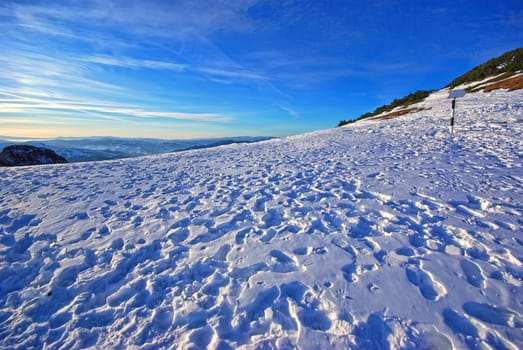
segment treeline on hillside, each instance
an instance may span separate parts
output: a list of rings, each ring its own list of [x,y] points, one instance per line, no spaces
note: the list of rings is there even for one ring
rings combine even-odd
[[[507,52],[502,55],[474,68],[468,72],[453,80],[447,87],[453,88],[459,85],[483,80],[489,77],[495,76],[504,73],[500,79],[506,78],[523,69],[523,48],[519,48],[514,50]]]
[[[508,78],[520,71],[523,71],[523,48],[520,48],[507,52],[496,58],[492,59],[481,65],[476,67],[455,79],[445,87],[452,88],[462,84],[481,81],[489,77],[499,76],[487,82],[491,83]],[[410,94],[403,98],[394,100],[391,104],[385,105],[377,108],[372,112],[368,112],[353,120],[341,120],[337,126],[339,127],[363,119],[375,116],[382,113],[390,111],[398,106],[402,106],[406,107],[412,104],[423,101],[433,90],[420,90]],[[477,91],[477,86],[472,86],[467,89],[468,92]]]
[[[401,106],[406,107],[413,104],[421,102],[434,90],[419,90],[402,98],[393,100],[390,104],[384,105],[375,109],[374,111],[363,114],[356,119],[352,120],[341,120],[337,126],[339,127],[360,120],[375,116],[381,114],[385,112],[389,112],[395,108]]]

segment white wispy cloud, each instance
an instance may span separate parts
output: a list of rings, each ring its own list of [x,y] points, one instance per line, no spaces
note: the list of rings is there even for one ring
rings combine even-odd
[[[42,119],[36,118],[19,118],[15,119],[11,118],[0,118],[0,122],[3,126],[12,125],[34,125],[43,124]],[[66,123],[64,121],[54,120],[47,120],[46,119],[45,124],[50,125],[62,125]]]
[[[291,117],[295,118],[299,118],[299,112],[289,107],[281,105],[278,105],[279,108],[284,111],[288,113]]]
[[[83,113],[92,114],[105,119],[124,121],[133,121],[134,118],[143,119],[158,118],[162,119],[185,120],[203,122],[226,123],[232,121],[231,117],[215,113],[191,113],[175,111],[164,111],[152,110],[133,105],[123,104],[117,104],[105,101],[73,100],[58,97],[44,99],[20,94],[14,94],[8,91],[0,91],[0,95],[5,97],[0,99],[0,114],[17,115],[22,115],[25,113],[33,114],[39,111],[58,111],[62,113],[69,113],[72,119],[79,113]]]
[[[159,1],[125,1],[106,0],[88,2],[66,1],[59,4],[21,3],[2,6],[13,24],[21,30],[11,32],[18,42],[25,42],[27,37],[26,32],[36,32],[46,37],[56,37],[75,42],[84,42],[105,52],[86,55],[79,54],[77,58],[71,53],[69,59],[76,59],[86,65],[90,64],[123,67],[133,69],[143,68],[188,73],[203,77],[211,81],[226,84],[245,81],[261,85],[273,92],[279,90],[269,83],[269,79],[258,66],[247,66],[232,58],[210,39],[213,34],[226,32],[243,33],[255,30],[257,23],[248,15],[248,10],[257,4],[261,0],[247,0],[224,3],[211,0],[192,1],[182,0],[175,3]],[[140,58],[125,54],[125,44],[134,44],[140,50],[152,44],[155,50],[163,51],[172,55],[174,60],[165,61],[147,57],[147,53]],[[123,44],[121,37],[110,37],[110,33],[115,30],[124,34],[129,40]],[[89,66],[80,68],[88,71]]]
[[[261,0],[247,0],[228,2],[205,0],[194,1],[190,0],[183,0],[171,2],[152,0],[148,1],[132,0],[127,1],[111,0],[96,0],[87,2],[71,1],[64,1],[59,4],[39,3],[32,3],[4,4],[4,12],[8,12],[11,16],[15,16],[21,25],[31,26],[34,30],[40,30],[60,36],[60,31],[56,30],[60,23],[67,22],[85,25],[89,27],[98,26],[117,27],[126,31],[155,36],[183,38],[187,34],[197,32],[203,35],[211,34],[217,31],[243,31],[255,28],[246,11]]]
[[[268,81],[270,80],[269,77],[250,71],[240,68],[232,69],[208,68],[202,68],[198,71],[215,76],[230,78],[235,78],[251,80]]]
[[[272,50],[273,51],[256,51],[246,54],[242,58],[248,66],[257,67],[261,75],[271,77],[272,81],[288,86],[300,88],[313,86],[338,79],[357,78],[398,74],[404,74],[409,71],[409,74],[426,72],[431,69],[426,65],[414,62],[407,57],[403,61],[379,62],[372,60],[348,60],[343,57],[333,56],[329,56],[321,54],[305,57],[293,55],[292,53]]]
[[[24,48],[22,49],[13,48],[7,55],[0,55],[0,64],[4,69],[0,70],[0,86],[10,84],[13,86],[25,86],[35,88],[42,90],[62,90],[65,86],[69,90],[75,89],[87,92],[94,92],[108,94],[121,94],[125,89],[121,86],[105,81],[88,77],[90,70],[89,66],[85,64],[80,64],[69,55],[59,58],[46,54],[31,51]]]
[[[189,67],[185,64],[175,63],[162,61],[143,59],[138,59],[127,57],[119,57],[104,55],[94,55],[96,56],[82,57],[78,59],[85,62],[86,62],[104,65],[116,66],[135,69],[138,68],[143,68],[165,70],[170,70],[180,72],[185,70]]]
[[[13,24],[24,30],[34,31],[46,36],[56,36],[80,42],[87,42],[91,45],[113,53],[88,55],[81,58],[86,63],[117,66],[129,68],[138,68],[161,69],[175,71],[189,71],[202,74],[213,80],[227,82],[224,78],[258,81],[269,80],[254,67],[248,68],[233,59],[208,38],[215,33],[231,32],[242,33],[255,30],[257,23],[248,15],[248,10],[257,4],[261,0],[246,0],[224,3],[211,0],[183,0],[175,2],[153,1],[146,2],[134,0],[128,1],[105,0],[88,2],[65,1],[60,4],[43,4],[39,3],[11,4],[8,12]],[[158,45],[157,49],[170,51],[184,62],[159,61],[154,59],[130,57],[120,52],[114,54],[114,47],[122,47],[121,38],[107,37],[113,29],[126,34],[130,41],[144,45]],[[24,41],[24,34],[13,33],[20,41]]]
[[[350,65],[344,60],[337,57],[331,57],[324,55],[317,55],[305,57],[291,54],[290,52],[274,51],[258,51],[248,53],[242,57],[243,61],[249,66],[256,67],[265,76],[271,77],[272,81],[288,86],[295,87],[301,87],[312,86],[332,80],[347,77],[354,77],[364,74],[362,70]]]
[[[106,55],[76,56],[72,53],[60,58],[54,57],[52,52],[46,54],[29,50],[26,46],[22,45],[12,49],[8,54],[0,56],[0,65],[6,69],[0,70],[0,116],[4,116],[2,126],[7,126],[42,125],[56,125],[71,126],[80,121],[91,123],[106,120],[118,123],[123,126],[138,125],[141,121],[147,121],[149,127],[179,121],[198,123],[212,123],[219,124],[228,123],[233,120],[230,116],[219,113],[200,112],[204,108],[197,106],[190,108],[175,108],[168,106],[178,104],[171,98],[160,101],[148,92],[116,84],[111,81],[102,81],[91,76],[96,72],[95,65],[115,65],[130,68],[145,68],[180,72],[186,69],[185,65],[155,60],[142,60],[126,57],[119,57]],[[98,96],[104,96],[106,100],[101,100]],[[138,98],[143,103],[136,103]],[[132,101],[123,103],[120,101]]]
[[[256,97],[274,106],[290,97],[281,90],[282,85],[300,86],[324,80],[341,73],[328,62],[322,62],[312,57],[288,59],[283,54],[278,61],[272,57],[260,57],[250,60],[228,50],[219,40],[223,33],[243,36],[260,29],[259,19],[254,19],[249,11],[262,0],[245,0],[230,2],[207,0],[182,0],[174,2],[126,0],[108,0],[47,2],[36,0],[32,2],[0,2],[0,14],[5,20],[0,26],[6,33],[0,43],[9,48],[5,55],[0,55],[0,88],[5,92],[15,92],[14,96],[0,96],[0,115],[18,117],[26,112],[29,116],[58,114],[65,120],[73,121],[77,118],[103,119],[124,123],[148,123],[184,121],[224,124],[235,121],[231,116],[244,112],[220,101],[221,108],[206,105],[208,89],[222,89],[209,82],[227,85],[240,84],[244,88],[261,92]],[[300,114],[283,102],[279,107],[295,119]],[[135,72],[142,69],[163,71],[161,80],[139,80],[159,75],[152,72]],[[106,68],[110,66],[133,70],[121,75],[121,70]],[[190,84],[175,84],[180,80]],[[164,99],[159,103],[153,103],[157,99]],[[225,107],[231,109],[223,113]]]

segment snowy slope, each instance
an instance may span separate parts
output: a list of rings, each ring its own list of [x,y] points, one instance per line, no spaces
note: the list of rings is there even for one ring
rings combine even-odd
[[[446,90],[433,94],[422,106],[431,109],[385,121],[363,121],[345,127],[276,140],[125,160],[0,170],[0,348],[215,348],[389,349],[405,348],[458,349],[523,348],[523,143],[523,91],[470,94],[458,101],[455,134],[451,137],[447,126],[450,113]]]

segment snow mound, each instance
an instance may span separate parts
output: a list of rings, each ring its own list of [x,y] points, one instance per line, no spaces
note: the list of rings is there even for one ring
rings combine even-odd
[[[305,349],[514,348],[523,347],[523,171],[522,167],[523,95],[521,91],[468,94],[458,101],[454,136],[449,135],[450,104],[445,90],[424,101],[425,110],[386,121],[364,121],[345,127],[275,140],[126,160],[6,169],[0,169],[0,348],[174,348],[203,349],[258,348]]]

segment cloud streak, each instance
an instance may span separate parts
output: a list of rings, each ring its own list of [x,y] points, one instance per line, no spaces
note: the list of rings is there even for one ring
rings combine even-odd
[[[254,67],[247,68],[229,56],[208,38],[214,34],[227,32],[244,34],[256,29],[256,21],[252,20],[248,14],[248,10],[260,2],[260,0],[243,0],[225,4],[210,0],[193,1],[183,0],[175,3],[159,1],[128,1],[106,0],[87,3],[72,1],[64,1],[61,5],[37,3],[4,5],[4,12],[7,12],[14,24],[26,31],[33,31],[49,37],[55,36],[79,42],[87,42],[93,46],[100,47],[112,53],[88,55],[78,59],[87,63],[136,69],[141,68],[176,71],[175,72],[187,71],[209,77],[210,80],[228,82],[225,78],[237,80],[266,81],[270,80]],[[144,58],[140,59],[120,53],[114,53],[114,46],[123,48],[129,44],[113,37],[107,37],[107,31],[115,31],[123,33],[142,47],[159,42],[164,42],[157,49],[165,49],[188,63],[182,63]],[[13,33],[19,40],[24,41],[24,36],[19,33]]]
[[[184,0],[174,2],[158,1],[154,0],[146,1],[131,0],[127,1],[113,0],[96,0],[91,2],[62,1],[61,4],[35,1],[31,3],[19,4],[6,2],[2,7],[3,12],[15,17],[19,24],[35,30],[40,30],[52,35],[62,35],[61,31],[57,29],[60,22],[79,23],[87,27],[98,26],[104,26],[114,29],[120,29],[142,35],[168,37],[183,38],[196,32],[202,35],[209,35],[219,31],[240,31],[253,30],[254,26],[248,15],[248,9],[257,4],[260,0],[245,0],[226,3],[210,0],[202,0],[198,1]]]
[[[91,70],[89,66],[85,64],[79,64],[69,53],[69,57],[56,58],[48,54],[44,54],[30,51],[24,47],[20,48],[13,48],[9,54],[5,55],[0,55],[0,63],[5,69],[0,70],[0,77],[2,80],[0,86],[10,84],[14,86],[26,86],[36,89],[56,91],[66,87],[69,91],[75,89],[86,91],[108,94],[121,94],[125,89],[118,85],[108,82],[88,77]]]
[[[177,72],[185,71],[189,65],[155,60],[142,59],[138,59],[127,57],[117,57],[105,55],[97,55],[94,56],[79,58],[80,61],[97,64],[113,66],[116,66],[133,69],[142,68],[164,70],[169,70]]]
[[[131,105],[113,104],[109,102],[88,101],[60,99],[43,99],[9,93],[10,92],[0,91],[0,95],[9,97],[0,99],[0,114],[15,114],[34,113],[40,111],[59,111],[63,113],[69,113],[74,120],[74,114],[83,113],[93,113],[106,119],[117,120],[122,121],[130,118],[147,119],[155,118],[160,119],[187,120],[192,121],[222,123],[230,122],[232,118],[223,115],[212,113],[189,113],[173,111],[160,111],[150,110]]]
[[[284,111],[288,113],[291,117],[295,118],[299,118],[299,113],[295,110],[289,107],[284,106],[280,105],[278,105],[279,108]]]
[[[208,68],[202,68],[198,71],[214,76],[237,79],[242,79],[260,81],[268,81],[271,79],[266,76],[250,71],[241,68],[235,69],[230,69]]]

